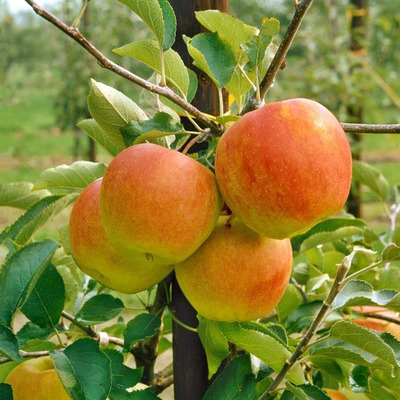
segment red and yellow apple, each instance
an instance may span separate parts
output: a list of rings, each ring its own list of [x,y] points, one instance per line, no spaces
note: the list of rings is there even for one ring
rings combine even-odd
[[[248,321],[266,316],[278,303],[287,287],[291,272],[292,264],[292,252],[290,239],[276,240],[261,236],[247,227],[237,218],[221,217],[214,231],[201,247],[191,256],[175,266],[177,280],[183,292],[189,301],[199,314],[211,320],[222,321]]]
[[[73,207],[70,218],[69,233],[71,252],[76,263],[85,273],[111,289],[126,293],[136,293],[155,285],[172,271],[173,267],[159,264],[149,257],[145,253],[133,252],[129,254],[122,254],[113,247],[106,235],[100,215],[100,190],[103,179],[98,179],[87,186],[78,198]]]
[[[349,194],[352,171],[351,151],[346,135],[338,121],[330,111],[317,102],[306,99],[292,99],[269,104],[246,114],[226,130],[217,146],[215,167],[217,182],[224,199],[231,210],[248,226],[260,234],[277,239],[294,236],[308,229],[318,222],[341,210]]]
[[[72,400],[66,391],[63,386],[54,367],[53,360],[48,356],[26,360],[14,368],[4,381],[12,386],[14,400]]]
[[[107,235],[114,247],[125,253],[136,252],[145,253],[158,262],[166,264],[179,262],[190,256],[210,235],[217,221],[223,203],[213,173],[197,161],[181,153],[153,144],[145,143],[132,146],[119,153],[110,163],[104,177],[101,192],[101,215]]]

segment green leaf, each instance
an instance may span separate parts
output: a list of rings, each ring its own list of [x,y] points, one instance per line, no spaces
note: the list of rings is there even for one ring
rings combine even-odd
[[[318,224],[305,233],[294,237],[291,239],[293,251],[298,252],[303,252],[319,245],[332,242],[339,239],[343,239],[352,236],[361,234],[366,227],[365,221],[358,219],[332,218]]]
[[[89,338],[85,338],[76,341],[65,349],[64,352],[53,352],[50,354],[58,374],[63,385],[73,400],[91,399],[102,400],[106,399],[111,389],[111,363],[109,358],[100,350],[97,342]]]
[[[276,371],[280,371],[284,365],[286,360],[291,356],[290,352],[271,331],[270,333],[267,328],[263,328],[259,325],[240,323],[226,323],[220,322],[219,325],[222,332],[228,340],[244,350],[256,356]],[[304,376],[300,365],[295,364],[287,376],[287,379],[296,384],[304,383]]]
[[[4,383],[0,383],[0,399],[5,400],[13,400],[13,394],[11,385]]]
[[[41,189],[45,188],[50,189],[63,189],[76,190],[83,189],[90,184],[90,183],[103,176],[107,167],[105,163],[97,163],[86,161],[77,161],[69,165],[61,165],[54,168],[49,168],[41,173],[38,180],[35,185],[35,189]]]
[[[300,332],[304,329],[309,327],[315,318],[319,311],[321,307],[322,303],[319,301],[314,301],[314,302],[302,304],[289,315],[285,325],[286,329],[290,332]]]
[[[332,326],[329,332],[329,337],[332,338],[341,340],[352,345],[366,353],[371,355],[382,362],[394,367],[398,367],[399,365],[394,351],[386,342],[374,332],[360,326],[347,321],[339,321]]]
[[[325,394],[321,389],[315,386],[307,384],[300,385],[296,386],[288,382],[286,385],[287,390],[291,392],[300,400],[330,400],[330,397]]]
[[[42,328],[35,324],[29,321],[17,332],[17,337],[21,347],[24,347],[28,341],[37,339],[42,340],[46,340],[54,332],[52,328]]]
[[[118,0],[136,13],[149,27],[155,35],[161,47],[165,50],[169,49],[175,41],[176,29],[176,18],[173,10],[170,4],[165,0]]]
[[[36,339],[32,339],[28,341],[27,341],[25,345],[22,347],[21,345],[21,349],[28,352],[43,351],[49,351],[56,350],[57,348],[57,344],[53,342],[46,340]]]
[[[364,366],[355,366],[352,371],[351,374],[350,379],[350,383],[352,391],[357,392],[363,392],[368,390],[368,380],[371,374],[370,369]]]
[[[111,87],[91,79],[91,88],[87,99],[89,111],[92,117],[104,132],[107,138],[113,145],[119,149],[125,148],[125,146],[120,129],[126,125],[130,120],[142,120],[147,119],[146,114],[130,99],[122,93]]]
[[[54,328],[60,319],[65,300],[65,289],[62,277],[61,277],[56,268],[50,264],[40,276],[23,306],[22,311],[28,319],[37,325],[43,328]]]
[[[206,73],[220,89],[227,84],[230,80],[236,64],[234,54],[230,48],[226,45],[217,32],[215,33],[202,33],[195,36],[191,39],[186,37],[186,43],[190,54],[194,61],[194,65]]]
[[[226,13],[216,10],[207,10],[195,12],[196,19],[206,28],[211,32],[217,32],[220,36],[230,47],[234,53],[237,61],[240,59],[241,48],[241,44],[248,42],[250,39],[258,34],[258,30],[256,27],[245,24],[240,20]]]
[[[392,309],[400,311],[400,296],[398,291],[386,289],[375,291],[373,287],[367,282],[359,280],[352,280],[339,292],[332,304],[332,309],[339,309],[345,306],[372,305],[376,305],[388,307]]]
[[[162,137],[172,135],[178,133],[182,133],[183,127],[181,123],[175,122],[169,113],[159,112],[151,119],[144,121],[130,121],[121,131],[123,135],[126,145],[129,146]]]
[[[140,61],[151,68],[161,75],[162,69],[160,55],[160,49],[158,43],[153,40],[143,40],[134,42],[113,50],[117,54],[130,57]],[[188,70],[180,56],[176,51],[169,49],[164,54],[165,75],[171,86],[173,87],[179,88],[178,94],[186,98],[188,94],[190,81]]]
[[[384,249],[381,256],[382,257],[382,261],[389,262],[400,260],[400,247],[393,243],[387,245]]]
[[[52,194],[49,191],[45,190],[36,191],[32,191],[34,185],[29,182],[5,183],[0,183],[0,206],[5,206],[17,208],[26,210],[39,200]]]
[[[335,360],[330,358],[324,357],[312,356],[312,362],[316,369],[323,371],[335,380],[339,382],[343,385],[346,385],[348,379],[347,374],[344,373],[339,363]]]
[[[392,394],[388,390],[383,387],[383,383],[376,380],[372,378],[369,382],[369,386],[368,397],[371,400],[398,400],[399,397]],[[386,385],[386,381],[385,379],[385,383]]]
[[[218,322],[213,321],[200,317],[199,320],[198,333],[206,354],[208,366],[208,378],[210,379],[217,371],[221,363],[230,353],[228,342],[221,330]]]
[[[43,199],[36,203],[25,212],[20,218],[7,228],[0,234],[0,243],[5,241],[6,239],[10,239],[19,244],[24,244],[29,241],[34,233],[47,222],[73,202],[76,198],[78,194],[70,194],[68,195],[55,195],[43,198]]]
[[[19,353],[20,348],[18,340],[16,336],[13,332],[9,326],[0,325],[0,353],[12,359],[17,361],[22,359]]]
[[[13,253],[7,260],[0,272],[0,291],[1,295],[4,300],[0,302],[0,324],[10,326],[14,314],[23,304],[27,298],[40,275],[48,265],[59,243],[48,241],[43,241],[29,244]]]
[[[120,299],[116,298],[109,294],[99,294],[89,299],[78,312],[75,317],[77,321],[83,324],[92,325],[99,324],[110,320],[114,318],[119,315],[124,308],[124,304]]]
[[[204,395],[203,400],[252,400],[255,398],[256,386],[256,379],[252,373],[249,356],[247,355],[241,355],[241,356],[234,358],[217,377]]]
[[[144,313],[138,315],[134,318],[128,323],[127,328],[124,334],[125,350],[127,351],[137,342],[156,335],[161,326],[161,322],[160,318],[156,315]]]
[[[125,148],[122,141],[118,140],[119,141],[113,140],[112,136],[107,135],[97,122],[93,119],[88,119],[78,122],[77,126],[87,134],[91,138],[111,155],[115,156],[121,151]]]
[[[371,165],[363,161],[353,160],[353,178],[369,188],[381,201],[386,201],[389,195],[390,191],[390,187],[388,182],[379,170]]]
[[[278,316],[280,321],[286,319],[293,311],[299,307],[303,300],[300,291],[296,287],[291,284],[289,284],[282,298],[278,304],[277,309]]]
[[[112,382],[112,391],[120,389],[127,389],[133,387],[138,383],[139,383],[142,376],[142,369],[140,368],[133,369],[128,367],[124,364],[124,359],[123,355],[119,352],[115,350],[109,349],[104,349],[103,352],[107,355],[111,362]]]
[[[313,346],[310,350],[310,358],[311,362],[316,356],[319,360],[322,357],[327,358],[331,358],[337,360],[343,360],[357,365],[372,366],[376,363],[377,357],[352,345],[340,340],[328,340],[320,344]],[[378,366],[382,367],[382,362]]]
[[[264,18],[262,21],[262,26],[259,33],[256,37],[251,38],[248,42],[243,45],[243,48],[248,57],[251,66],[253,67],[257,66],[263,62],[267,48],[271,43],[275,36],[279,33],[280,27],[279,21],[274,18]]]

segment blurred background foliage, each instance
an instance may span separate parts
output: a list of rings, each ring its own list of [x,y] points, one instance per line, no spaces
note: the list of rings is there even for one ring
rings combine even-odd
[[[92,159],[95,155],[86,138],[76,127],[77,122],[87,117],[86,97],[91,77],[116,88],[137,101],[140,92],[139,88],[108,71],[103,70],[81,48],[51,25],[34,14],[32,10],[11,12],[7,0],[0,1],[0,181],[35,181],[42,169],[81,158]],[[400,18],[397,2],[386,0],[365,2],[367,9],[367,25],[366,36],[362,41],[363,52],[349,51],[351,38],[350,26],[356,0],[328,0],[314,2],[302,25],[288,56],[285,69],[280,72],[266,102],[293,97],[305,97],[317,100],[332,110],[341,121],[353,122],[354,117],[349,110],[355,106],[362,109],[362,121],[368,123],[398,123],[400,100]],[[152,35],[136,15],[116,1],[103,1],[91,1],[79,28],[108,57],[146,79],[151,72],[133,60],[117,56],[111,49]],[[392,185],[399,183],[400,135],[363,135],[362,146],[362,159],[374,163],[384,174]],[[281,23],[281,36],[275,41],[278,46],[293,13],[293,2],[289,0],[230,0],[230,13],[249,24],[260,26],[262,17],[276,17]],[[73,24],[81,5],[81,0],[60,0],[51,2],[49,9],[66,23]],[[364,216],[379,219],[381,205],[370,204],[363,208]],[[98,149],[96,157],[101,160],[107,156]],[[362,197],[367,202],[371,197],[367,191]],[[0,226],[7,222],[0,216]]]

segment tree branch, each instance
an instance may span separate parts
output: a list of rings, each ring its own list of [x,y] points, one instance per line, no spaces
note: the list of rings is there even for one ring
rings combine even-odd
[[[343,129],[347,132],[357,133],[382,134],[387,134],[400,133],[400,124],[368,124],[346,123],[341,123]]]
[[[303,19],[306,13],[312,4],[314,0],[302,0],[296,7],[295,12],[289,24],[282,41],[270,65],[264,78],[260,84],[260,89],[261,99],[263,99],[272,85],[279,70],[285,61],[286,56],[289,49],[290,48]],[[259,104],[254,94],[244,106],[242,114],[249,112],[257,108]]]
[[[259,398],[259,400],[263,400],[267,399],[272,391],[276,390],[294,364],[299,360],[305,349],[317,330],[319,326],[322,322],[328,310],[339,291],[350,267],[346,262],[342,262],[339,266],[332,286],[315,319],[289,359],[285,363],[285,364],[274,380],[266,390]]]
[[[153,393],[158,394],[160,393],[168,387],[173,384],[173,365],[172,363],[168,365],[164,368],[164,369],[158,372],[155,376],[151,386],[151,389]]]
[[[70,27],[32,0],[25,0],[38,15],[51,23],[74,40],[96,59],[100,66],[111,71],[151,92],[158,94],[170,100],[181,107],[216,134],[221,133],[220,127],[208,118],[198,109],[176,94],[167,86],[161,86],[155,85],[136,75],[110,60],[82,35],[76,27]]]

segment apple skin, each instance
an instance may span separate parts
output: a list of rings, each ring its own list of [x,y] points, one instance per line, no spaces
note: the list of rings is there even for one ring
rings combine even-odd
[[[109,288],[125,293],[136,293],[146,289],[158,283],[172,271],[174,266],[160,265],[143,253],[132,253],[128,255],[122,254],[115,249],[107,238],[100,215],[100,190],[102,182],[102,177],[88,185],[75,202],[71,212],[69,228],[69,235],[71,251],[73,258],[82,271]]]
[[[320,221],[340,211],[348,196],[351,184],[352,166],[351,150],[345,133],[340,124],[331,112],[315,101],[299,98],[272,103],[246,114],[226,130],[217,146],[215,168],[217,181],[222,195],[230,209],[249,227],[262,235],[278,239],[294,236],[307,230]]]
[[[393,322],[368,317],[366,318],[357,318],[351,321],[360,326],[379,332],[389,332],[400,341],[400,325]],[[398,313],[392,310],[389,310],[383,307],[375,306],[360,306],[358,307],[353,307],[353,310],[363,313],[372,313],[398,319]]]
[[[342,393],[338,391],[331,389],[324,389],[329,396],[332,400],[348,400],[348,398]]]
[[[112,160],[104,176],[101,192],[101,214],[107,235],[114,246],[123,253],[133,251],[146,253],[160,263],[169,264],[178,262],[190,256],[210,235],[216,223],[223,204],[213,173],[194,159],[175,151],[151,143],[143,143],[126,148]]]
[[[176,278],[183,292],[189,301],[199,314],[208,319],[218,321],[249,321],[266,316],[277,304],[283,295],[289,281],[292,267],[292,252],[290,239],[276,240],[261,236],[247,227],[237,218],[221,217],[211,236],[205,242],[192,256],[175,266]]]
[[[14,368],[4,381],[12,386],[14,400],[72,400],[66,391],[63,386],[54,367],[53,360],[48,356],[26,360]]]

